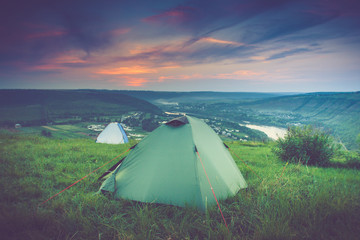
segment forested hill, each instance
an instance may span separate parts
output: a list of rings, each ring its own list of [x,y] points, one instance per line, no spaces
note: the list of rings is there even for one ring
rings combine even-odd
[[[291,96],[286,96],[260,100],[249,103],[241,103],[242,107],[253,109],[263,112],[284,114],[289,113],[298,115],[300,117],[295,120],[306,123],[314,124],[327,127],[336,135],[341,137],[345,143],[352,145],[356,143],[356,138],[360,133],[360,126],[359,122],[360,116],[360,92],[355,92],[351,93],[313,93]]]
[[[342,114],[347,113],[360,112],[360,92],[354,92],[352,93],[313,93],[298,95],[286,96],[264,99],[249,103],[247,104],[253,108],[262,109],[267,109],[285,111],[290,111],[302,113],[311,116],[319,116],[330,117],[335,116],[340,113]]]
[[[110,116],[118,116],[133,111],[137,111],[156,114],[162,113],[160,109],[154,105],[146,101],[130,96],[121,93],[117,91],[99,90],[0,90],[0,124],[12,124],[15,122],[21,122],[27,124],[45,123],[56,119],[63,118],[80,117],[84,119],[94,117],[100,117],[105,115]]]
[[[191,92],[172,92],[150,91],[137,91],[123,90],[119,92],[142,99],[149,101],[156,104],[177,103],[182,103],[197,102],[202,101],[207,102],[211,101],[216,102],[227,100],[239,100],[252,99],[250,100],[259,99],[263,99],[270,98],[292,94],[294,93],[272,93],[250,92],[213,92],[209,91]]]

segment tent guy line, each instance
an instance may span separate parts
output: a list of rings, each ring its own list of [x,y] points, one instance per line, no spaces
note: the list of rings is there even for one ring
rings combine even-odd
[[[214,191],[213,187],[212,186],[209,178],[204,165],[201,157],[195,145],[195,150],[201,163],[203,169],[207,178],[209,184],[215,199],[219,210],[220,212],[225,225],[228,231],[229,233],[230,231],[228,227],[227,223],[225,219],[219,203]]]
[[[56,194],[39,204],[38,207],[39,207],[45,203],[52,199],[63,192],[67,190],[81,181],[95,172],[108,164],[118,158],[132,149],[132,147],[131,147],[111,160],[94,170],[85,176],[75,182],[62,190]]]
[[[103,175],[98,178],[98,181],[102,180],[104,177],[111,173],[123,162],[126,157],[126,156],[124,157],[118,162],[106,171]],[[134,149],[137,145],[136,143],[135,145],[134,145],[128,149],[130,150]]]

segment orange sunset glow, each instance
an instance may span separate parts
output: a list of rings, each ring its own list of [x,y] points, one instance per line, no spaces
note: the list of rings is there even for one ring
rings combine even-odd
[[[226,0],[222,2],[190,1],[177,2],[165,1],[154,2],[141,1],[137,3],[128,2],[106,3],[88,3],[80,7],[78,3],[68,5],[62,2],[34,4],[25,1],[21,4],[7,5],[2,8],[3,23],[0,29],[0,88],[89,88],[99,88],[174,91],[212,90],[221,91],[272,91],[276,92],[289,91],[352,91],[360,88],[360,46],[359,16],[356,4],[348,0],[340,4],[336,0],[324,1],[320,0],[295,2],[271,1]],[[7,14],[17,8],[22,9],[19,14]]]

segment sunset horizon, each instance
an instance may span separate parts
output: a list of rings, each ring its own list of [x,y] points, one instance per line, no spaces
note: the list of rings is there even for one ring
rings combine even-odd
[[[154,3],[145,1],[100,3],[80,1],[74,2],[65,1],[53,3],[45,1],[27,1],[20,0],[5,3],[0,11],[3,25],[0,29],[0,89],[101,89],[167,91],[213,91],[236,92],[351,92],[360,90],[360,24],[359,3],[351,0],[341,1],[287,1],[273,0],[239,1],[231,0],[210,2],[201,0],[181,1],[158,1]]]

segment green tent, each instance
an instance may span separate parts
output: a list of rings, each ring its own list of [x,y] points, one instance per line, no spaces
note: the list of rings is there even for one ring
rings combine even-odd
[[[205,122],[193,117],[185,116],[174,119],[159,127],[137,144],[123,161],[102,184],[99,190],[113,193],[115,199],[128,199],[142,202],[159,203],[181,206],[194,206],[202,210],[216,203],[214,193],[218,200],[233,196],[242,188],[248,187],[232,157],[219,137]]]

